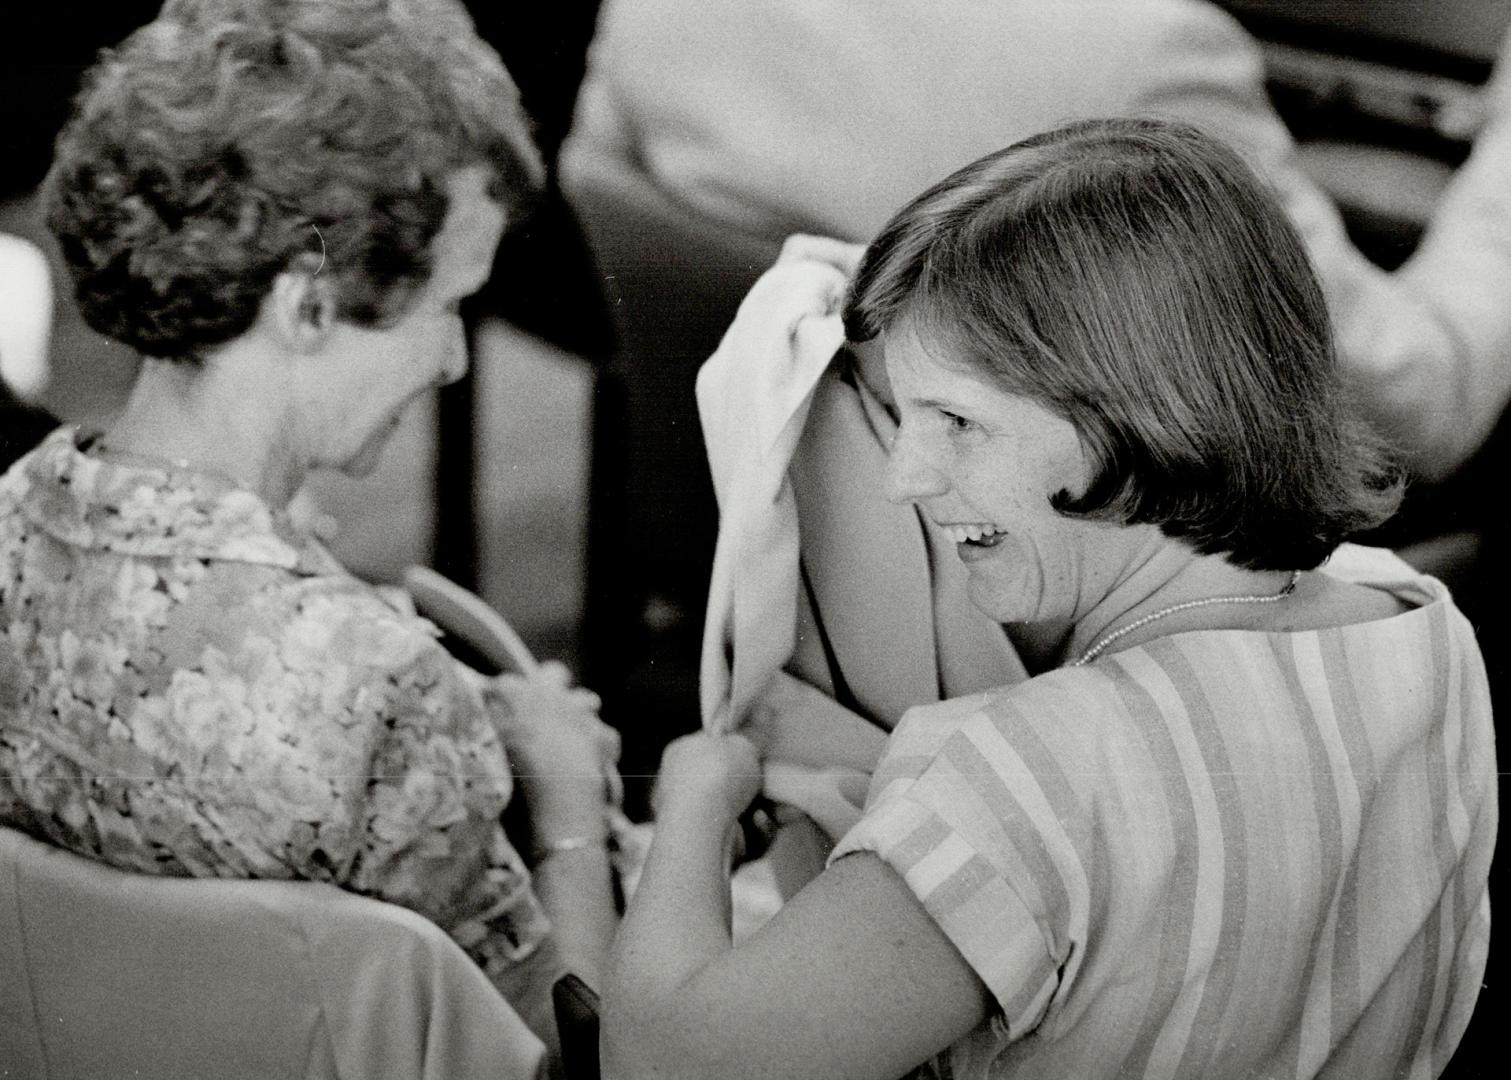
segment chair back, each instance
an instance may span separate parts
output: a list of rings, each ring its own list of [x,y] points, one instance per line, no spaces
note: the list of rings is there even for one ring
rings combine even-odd
[[[0,830],[0,1074],[45,1080],[140,1075],[162,1080],[289,1078],[461,1080],[538,1077],[545,1049],[483,974],[441,929],[415,912],[318,883],[165,878],[127,873],[53,847],[11,828]]]
[[[713,353],[748,290],[777,257],[780,244],[711,225],[682,208],[629,161],[589,146],[576,151],[562,177],[563,189],[584,230],[605,286],[620,346],[611,370],[624,398],[617,444],[597,447],[597,456],[620,471],[623,488],[624,529],[611,532],[644,589],[685,608],[681,614],[701,621],[717,525],[717,512],[696,409],[693,384],[699,367]]]

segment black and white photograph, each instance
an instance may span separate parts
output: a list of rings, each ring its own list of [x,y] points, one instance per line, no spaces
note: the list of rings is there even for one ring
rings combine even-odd
[[[0,1080],[1473,1080],[1501,1075],[1506,954],[1491,915],[1506,896],[1495,717],[1511,688],[1511,513],[1511,0],[324,0],[57,0],[7,9],[0,144]]]

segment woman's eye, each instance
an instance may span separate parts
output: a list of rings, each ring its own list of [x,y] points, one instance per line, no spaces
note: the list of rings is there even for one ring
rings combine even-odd
[[[957,433],[975,430],[974,422],[962,416],[947,410],[939,410],[950,431]]]

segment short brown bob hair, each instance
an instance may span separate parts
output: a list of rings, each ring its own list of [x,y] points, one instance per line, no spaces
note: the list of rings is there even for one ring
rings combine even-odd
[[[1192,128],[1150,120],[1083,121],[1025,140],[962,168],[912,201],[895,216],[866,250],[847,301],[844,324],[851,341],[867,341],[904,319],[969,369],[1065,418],[1075,426],[1092,461],[1092,483],[1079,497],[1062,490],[1051,502],[1059,512],[1130,523],[1151,523],[1205,554],[1220,553],[1248,569],[1308,569],[1324,561],[1345,536],[1383,522],[1399,503],[1401,482],[1376,439],[1345,407],[1324,299],[1300,240],[1275,201],[1234,152]]]

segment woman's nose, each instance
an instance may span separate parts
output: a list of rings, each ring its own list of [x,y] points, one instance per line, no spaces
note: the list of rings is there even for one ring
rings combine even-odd
[[[895,503],[905,503],[943,494],[949,490],[949,482],[942,472],[932,464],[927,455],[905,427],[900,427],[894,440],[889,458],[887,474],[889,500]]]

